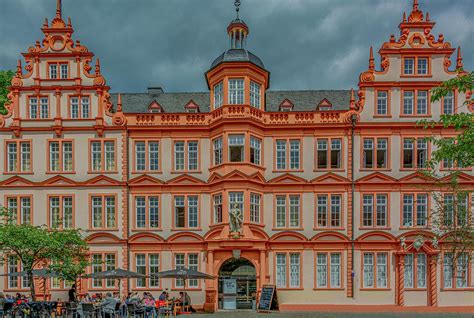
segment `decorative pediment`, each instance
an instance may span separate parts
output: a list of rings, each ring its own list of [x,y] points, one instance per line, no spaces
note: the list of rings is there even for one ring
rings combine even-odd
[[[328,100],[325,98],[323,98],[318,104],[316,108],[318,110],[322,111],[331,110],[332,108],[332,103]]]
[[[394,183],[398,181],[397,179],[391,177],[379,172],[375,172],[373,173],[368,175],[357,180],[356,182],[359,183],[375,183],[373,184],[382,183]]]
[[[162,106],[155,100],[154,100],[149,104],[148,108],[149,112],[156,113],[160,113],[164,112],[164,110]]]
[[[324,232],[318,234],[313,237],[310,241],[314,242],[318,241],[327,243],[331,242],[336,243],[342,243],[349,242],[349,240],[344,234],[337,232]]]
[[[114,244],[121,243],[121,240],[116,236],[112,234],[108,233],[95,233],[93,234],[92,234],[86,238],[86,242],[89,244]]]
[[[459,183],[468,182],[472,182],[474,181],[474,177],[467,174],[463,172],[461,172],[457,174],[457,182]],[[440,182],[451,182],[452,174],[451,174],[444,176],[445,177],[439,179]]]
[[[185,106],[185,111],[188,112],[200,112],[199,105],[196,103],[191,99]]]
[[[139,234],[132,235],[129,239],[129,243],[132,244],[160,244],[165,242],[165,241],[161,236],[151,233],[137,233]]]
[[[330,172],[328,173],[327,173],[318,177],[317,177],[310,181],[312,183],[347,183],[351,181],[348,179],[337,174]]]
[[[213,183],[223,181],[251,181],[259,183],[265,183],[265,180],[261,173],[257,172],[254,173],[250,175],[248,175],[238,170],[234,170],[229,173],[223,176],[217,173],[213,173],[208,179],[208,183]]]
[[[43,182],[43,185],[48,186],[73,186],[77,185],[77,182],[74,181],[63,176],[57,175]]]
[[[129,183],[130,186],[148,186],[159,185],[164,184],[164,182],[158,179],[148,175],[141,175],[130,180]]]
[[[399,180],[400,183],[432,183],[436,181],[436,179],[427,175],[422,173],[422,172],[417,171],[404,177],[400,179]]]
[[[35,185],[33,182],[19,176],[14,176],[12,177],[7,179],[1,182],[0,185],[4,187],[18,187],[33,186]]]
[[[362,235],[358,238],[355,240],[358,242],[395,242],[396,238],[392,235],[390,233],[379,231],[372,231]]]
[[[279,233],[278,233],[274,235],[270,238],[270,242],[298,242],[303,243],[308,241],[308,240],[303,234],[295,232],[287,231]]]
[[[167,181],[166,184],[179,185],[198,185],[205,184],[203,181],[193,176],[185,174],[179,176],[174,178]]]
[[[169,237],[166,241],[170,243],[172,242],[175,243],[197,243],[204,242],[204,240],[202,237],[195,233],[189,232],[185,232],[183,233],[177,233]]]
[[[121,182],[104,175],[100,175],[100,176],[95,177],[83,183],[86,185],[91,186],[117,186],[121,185]]]
[[[282,184],[289,183],[287,184],[294,183],[306,183],[308,182],[304,179],[300,177],[293,175],[289,173],[286,173],[279,176],[268,181],[268,183],[275,183]]]
[[[285,98],[280,104],[279,106],[279,110],[282,111],[292,111],[294,107],[294,105],[289,99]]]

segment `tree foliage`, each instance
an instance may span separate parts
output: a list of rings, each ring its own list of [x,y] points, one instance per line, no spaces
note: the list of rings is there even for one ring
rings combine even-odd
[[[48,229],[44,226],[35,226],[28,224],[23,224],[19,225],[15,222],[13,222],[8,211],[3,209],[4,220],[0,225],[0,257],[3,262],[6,262],[9,256],[15,256],[22,264],[24,271],[28,272],[28,276],[30,283],[30,290],[32,298],[35,299],[35,290],[32,270],[36,268],[50,267],[54,270],[58,271],[62,279],[75,280],[77,276],[84,272],[87,265],[86,259],[87,247],[80,230],[75,229],[61,230]]]
[[[11,81],[14,75],[14,72],[10,70],[5,70],[1,71],[0,69],[0,114],[5,114],[6,112],[6,108],[5,110],[4,105],[7,101],[8,88],[11,84]]]

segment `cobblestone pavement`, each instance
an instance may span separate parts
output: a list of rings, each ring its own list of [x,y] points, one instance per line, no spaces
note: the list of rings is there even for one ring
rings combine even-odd
[[[474,318],[474,313],[410,313],[406,312],[396,313],[387,312],[379,313],[359,313],[343,312],[339,313],[335,312],[292,312],[278,313],[278,312],[267,314],[261,313],[257,313],[253,311],[221,311],[213,314],[193,314],[192,317],[197,318],[201,317],[204,318],[218,317],[233,318],[247,318],[260,317],[275,318],[279,317],[298,318]]]

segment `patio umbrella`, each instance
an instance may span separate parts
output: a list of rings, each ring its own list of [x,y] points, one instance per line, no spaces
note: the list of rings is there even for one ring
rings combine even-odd
[[[53,270],[47,268],[43,268],[41,269],[34,269],[32,270],[32,274],[34,277],[38,277],[43,279],[44,284],[43,289],[43,300],[45,300],[46,290],[46,279],[49,278],[56,277],[60,277],[59,273]],[[14,272],[3,274],[0,275],[1,276],[17,277],[29,275],[27,271],[20,271],[18,272]]]
[[[118,268],[116,269],[108,270],[106,271],[96,272],[81,276],[84,278],[108,279],[117,279],[119,282],[119,294],[121,291],[121,279],[128,278],[144,278],[147,276],[146,275],[139,273]]]
[[[178,269],[169,270],[156,273],[152,273],[151,276],[152,276],[160,278],[168,278],[183,279],[184,285],[183,292],[184,290],[185,296],[186,294],[186,280],[189,279],[214,279],[215,277],[211,275],[197,271],[197,270],[186,268],[176,268]]]

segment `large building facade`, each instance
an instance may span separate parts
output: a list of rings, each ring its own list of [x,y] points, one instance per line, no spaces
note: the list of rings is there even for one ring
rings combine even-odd
[[[443,251],[443,238],[436,238],[430,230],[429,214],[433,203],[429,190],[433,182],[420,173],[434,147],[422,137],[429,135],[453,136],[456,131],[439,127],[422,129],[415,123],[422,118],[437,119],[443,114],[474,110],[472,104],[463,105],[472,95],[455,91],[439,102],[430,102],[430,89],[464,72],[461,54],[440,36],[432,35],[434,24],[415,1],[399,25],[400,33],[381,45],[377,58],[370,47],[368,70],[359,75],[359,90],[270,91],[270,74],[260,59],[247,50],[248,26],[238,17],[227,26],[230,47],[213,62],[205,74],[209,92],[167,93],[155,86],[144,93],[111,94],[98,60],[80,41],[74,41],[72,23],[63,19],[59,0],[55,18],[42,26],[44,37],[24,53],[12,82],[6,114],[0,117],[0,204],[17,213],[17,221],[59,228],[77,227],[86,230],[92,264],[88,272],[120,267],[148,274],[185,265],[218,277],[214,280],[190,280],[185,284],[194,302],[211,311],[223,307],[222,279],[237,277],[240,298],[237,306],[243,306],[265,284],[276,284],[281,310],[314,309],[321,305],[470,306],[474,305],[474,265],[452,269],[449,255]],[[167,287],[173,294],[186,287],[179,280],[149,278],[122,282],[122,291],[153,291],[154,295]],[[117,282],[107,280],[79,280],[80,292],[118,291]],[[52,278],[45,286],[38,280],[36,287],[52,298],[63,297],[68,284]],[[0,281],[0,289],[8,293],[28,291],[27,279],[7,276]],[[465,188],[474,188],[474,176],[470,167],[461,171],[460,179]],[[3,267],[4,272],[21,270],[21,264],[12,257]],[[447,163],[439,168],[444,174],[456,168]],[[466,204],[474,206],[473,196]]]

